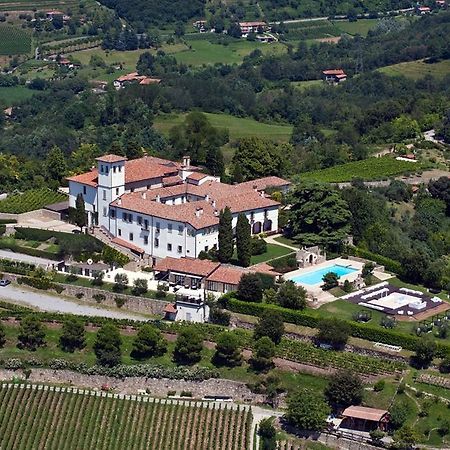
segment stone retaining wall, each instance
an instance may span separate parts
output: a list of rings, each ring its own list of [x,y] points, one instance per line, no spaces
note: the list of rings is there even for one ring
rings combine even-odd
[[[169,302],[164,300],[155,299],[121,294],[110,292],[104,290],[86,287],[57,283],[55,283],[65,288],[61,295],[63,295],[77,298],[77,300],[84,303],[108,306],[117,308],[116,298],[122,298],[126,301],[121,309],[132,312],[159,315],[163,315],[164,309]],[[21,277],[20,275],[4,273],[4,277],[12,282],[17,282],[17,279]],[[105,300],[98,302],[92,297],[97,294],[101,294],[105,296]],[[80,293],[84,293],[82,299],[75,296]]]

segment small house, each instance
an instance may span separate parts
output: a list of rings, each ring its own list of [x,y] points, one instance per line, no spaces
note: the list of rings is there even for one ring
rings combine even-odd
[[[347,77],[346,73],[341,69],[330,69],[328,70],[323,70],[322,74],[324,81],[330,84],[338,84],[344,81],[346,81]]]
[[[417,8],[417,11],[419,15],[423,15],[430,14],[431,12],[431,8],[427,6],[421,6]]]
[[[241,33],[244,37],[250,33],[257,33],[264,32],[269,30],[269,26],[264,22],[258,21],[254,21],[256,22],[240,22],[239,25],[241,32]]]

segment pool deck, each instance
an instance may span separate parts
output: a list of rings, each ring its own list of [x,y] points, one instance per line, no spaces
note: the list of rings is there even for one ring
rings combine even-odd
[[[340,277],[338,281],[343,282],[346,280],[353,282],[361,272],[364,265],[362,262],[341,258],[338,258],[329,260],[322,263],[304,268],[297,269],[287,273],[283,277],[285,280],[289,280],[297,276],[303,276],[309,273],[336,265],[350,267],[357,270],[356,271]],[[297,283],[306,289],[308,293],[318,300],[315,305],[319,306],[336,300],[337,298],[328,292],[321,290],[322,281],[314,285],[301,283]],[[393,277],[388,273],[378,271],[374,271],[374,276],[383,281]]]

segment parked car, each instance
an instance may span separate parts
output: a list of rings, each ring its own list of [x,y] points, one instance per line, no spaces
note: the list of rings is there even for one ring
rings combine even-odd
[[[4,287],[10,284],[10,281],[9,280],[1,279],[0,282],[0,287]]]

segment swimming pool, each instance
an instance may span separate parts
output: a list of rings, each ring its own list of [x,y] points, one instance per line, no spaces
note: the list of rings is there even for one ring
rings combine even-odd
[[[313,285],[321,283],[324,275],[330,272],[336,273],[338,277],[344,276],[359,270],[352,267],[347,267],[335,264],[334,265],[325,267],[317,270],[293,277],[290,279],[293,281],[300,284]]]

